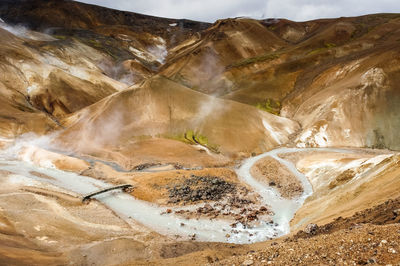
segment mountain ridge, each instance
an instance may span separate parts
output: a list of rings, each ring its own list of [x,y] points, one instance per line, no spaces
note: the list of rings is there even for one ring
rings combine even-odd
[[[156,17],[104,8],[72,1],[0,0],[0,259],[0,264],[127,264],[197,265],[214,264],[257,265],[269,262],[288,265],[373,263],[386,265],[400,262],[397,234],[399,230],[400,139],[400,14],[380,14],[296,22],[285,19],[228,18],[211,23]],[[100,195],[87,204],[82,204],[82,196],[96,190],[128,183],[134,190]]]

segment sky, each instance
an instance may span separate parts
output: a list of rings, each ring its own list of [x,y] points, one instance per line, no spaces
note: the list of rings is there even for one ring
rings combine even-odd
[[[156,16],[181,19],[183,18],[208,22],[213,22],[218,19],[243,16],[257,19],[266,18],[285,18],[296,21],[303,21],[321,18],[331,18],[345,16],[356,16],[374,13],[400,13],[400,0],[130,0],[78,0],[81,2],[89,3],[121,10],[129,11]]]

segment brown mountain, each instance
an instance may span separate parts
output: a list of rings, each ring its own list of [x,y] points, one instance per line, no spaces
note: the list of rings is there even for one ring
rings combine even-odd
[[[296,22],[285,19],[265,19],[235,18],[219,20],[212,24],[183,19],[161,18],[64,0],[2,0],[0,4],[0,245],[0,265],[43,264],[146,265],[150,264],[175,265],[233,264],[240,265],[277,264],[282,265],[347,264],[394,264],[400,262],[399,224],[400,106],[400,14],[377,14],[354,17]],[[85,206],[81,197],[98,189],[122,184],[135,186],[131,196],[115,191],[98,196]]]

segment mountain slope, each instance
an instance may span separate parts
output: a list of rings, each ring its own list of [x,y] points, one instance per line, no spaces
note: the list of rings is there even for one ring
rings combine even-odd
[[[13,119],[18,122],[25,116],[39,115],[41,123],[47,123],[49,127],[57,126],[57,120],[66,115],[96,102],[102,98],[126,87],[126,85],[103,75],[101,70],[96,64],[108,58],[82,43],[58,41],[47,35],[37,35],[30,31],[20,32],[18,28],[12,27],[0,22],[0,52],[1,60],[0,65],[2,69],[0,83],[4,92],[1,97],[6,97],[5,102],[14,107],[5,109],[9,111],[16,108],[20,109],[15,113],[3,118],[14,124]],[[5,131],[4,134],[18,134],[32,130],[34,131],[43,132],[41,124],[36,127],[29,121],[25,121],[31,125],[14,133]],[[54,121],[43,119],[43,114]],[[25,122],[21,122],[22,127],[26,126]],[[21,111],[26,113],[18,115]],[[31,38],[38,38],[38,41]]]
[[[77,111],[86,106],[90,105],[115,92],[122,90],[135,83],[139,83],[153,75],[164,61],[167,51],[167,47],[198,30],[207,27],[207,23],[200,23],[184,20],[164,19],[127,12],[113,10],[101,7],[70,1],[30,1],[0,1],[0,46],[2,74],[0,78],[0,83],[6,97],[2,120],[3,136],[12,138],[24,133],[32,131],[39,133],[49,132],[59,127],[58,121],[67,115]]]
[[[223,264],[259,265],[268,263],[295,264],[386,264],[399,262],[400,153],[387,149],[400,149],[400,26],[400,14],[379,14],[350,18],[325,19],[301,22],[278,19],[257,20],[244,18],[218,20],[213,24],[177,19],[160,18],[63,0],[2,0],[0,4],[0,240],[0,264],[129,264]],[[89,193],[121,184],[133,185],[133,192],[116,190],[96,197],[88,204],[82,204],[82,198]],[[305,147],[333,147],[325,149],[305,149]]]
[[[160,76],[155,76],[145,82],[142,86],[114,94],[64,119],[63,124],[68,128],[61,134],[62,142],[67,142],[69,147],[75,147],[77,151],[87,153],[104,152],[106,148],[122,154],[127,158],[132,158],[140,154],[133,156],[130,146],[144,139],[151,137],[160,137],[189,142],[193,140],[206,148],[227,155],[233,155],[241,153],[261,152],[288,141],[288,137],[298,129],[297,123],[259,110],[253,107],[232,101],[215,98],[194,91]],[[159,149],[160,157],[165,150]]]
[[[257,21],[245,19],[234,19],[219,21],[195,40],[189,40],[176,48],[160,72],[174,80],[195,90],[256,106],[299,122],[304,127],[295,143],[301,146],[330,146],[385,147],[399,150],[399,143],[395,135],[399,127],[398,110],[398,71],[397,67],[400,16],[396,14],[378,14],[359,17],[320,20],[298,23],[285,20],[273,20]],[[339,113],[333,116],[334,111]]]

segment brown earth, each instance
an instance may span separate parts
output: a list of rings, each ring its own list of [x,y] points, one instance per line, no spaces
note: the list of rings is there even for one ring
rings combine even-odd
[[[107,97],[83,110],[75,113],[62,121],[63,125],[68,128],[59,135],[57,140],[76,152],[100,156],[104,158],[110,157],[118,162],[119,158],[136,158],[131,154],[136,151],[133,147],[138,139],[152,138],[151,142],[155,143],[158,137],[167,138],[187,142],[184,136],[192,132],[201,139],[199,143],[215,153],[219,153],[234,158],[241,154],[248,154],[252,151],[262,152],[273,147],[279,143],[287,141],[290,134],[294,133],[298,128],[298,124],[288,119],[276,116],[247,105],[232,101],[215,98],[189,89],[161,76],[155,76],[149,79],[138,88],[131,88]],[[266,131],[265,124],[268,124],[271,129],[286,128],[277,138],[270,131]],[[158,149],[155,152],[165,156],[165,151]],[[246,131],[237,131],[242,127],[246,127]],[[218,157],[218,154],[205,156]]]
[[[19,1],[0,1],[0,42],[0,142],[2,148],[21,147],[15,157],[42,168],[51,167],[83,174],[115,184],[128,183],[138,186],[133,195],[146,201],[172,206],[168,201],[185,198],[180,193],[189,181],[191,190],[210,192],[208,186],[213,179],[228,191],[234,186],[250,200],[252,191],[238,180],[231,169],[243,159],[283,145],[303,147],[372,147],[375,151],[362,149],[350,154],[302,152],[286,155],[310,180],[314,191],[292,220],[292,236],[245,246],[218,243],[182,242],[173,237],[162,236],[131,219],[125,219],[95,201],[80,206],[77,195],[43,183],[28,186],[23,178],[5,170],[0,172],[0,265],[43,264],[160,264],[164,265],[245,264],[394,264],[400,262],[398,214],[400,179],[399,155],[385,149],[399,150],[400,111],[399,14],[378,14],[355,17],[296,22],[283,19],[256,20],[245,18],[219,20],[212,24],[179,19],[166,19],[104,8],[72,1],[45,0]],[[278,162],[264,159],[251,170],[260,181],[273,182],[284,196],[290,198],[302,193],[299,184]],[[190,217],[219,215],[215,210],[221,203],[214,194],[215,201],[204,202]],[[256,219],[258,208],[247,208],[239,219]],[[311,235],[301,231],[310,223],[319,225]],[[251,203],[243,201],[237,209],[241,211]],[[50,176],[37,172],[31,174],[50,180]],[[192,175],[210,178],[194,182]],[[37,135],[48,139],[43,145]]]
[[[247,251],[247,255],[237,255],[214,263],[214,265],[225,265],[229,264],[242,265],[263,265],[267,264],[288,265],[294,264],[299,265],[305,265],[320,264],[329,265],[348,264],[357,265],[374,264],[383,265],[399,263],[400,259],[399,250],[399,241],[398,236],[400,228],[399,224],[376,226],[377,225],[365,224],[353,229],[344,229],[328,235],[319,235],[312,238],[290,238],[280,241],[265,243],[263,248],[257,249],[255,246],[252,250]]]
[[[350,179],[343,181],[341,185],[332,187],[330,181],[338,178],[345,170],[339,170],[339,172],[326,172],[325,176],[330,177],[325,182],[318,185],[311,180],[314,188],[314,193],[306,201],[297,213],[291,223],[295,229],[300,229],[305,227],[309,223],[328,223],[339,216],[345,217],[353,215],[356,212],[361,211],[374,205],[384,202],[389,199],[398,197],[399,178],[399,155],[394,155],[382,160],[379,163],[370,165],[366,168],[365,164],[355,168],[355,172],[359,171],[357,179]],[[326,161],[329,157],[324,158]],[[300,171],[304,170],[300,167]],[[342,166],[339,163],[338,167]]]
[[[303,192],[302,184],[287,168],[280,163],[274,159],[269,157],[264,157],[266,158],[260,159],[251,169],[251,175],[260,181],[265,183],[272,187],[276,187],[276,188],[284,198],[291,198],[300,196]]]
[[[347,263],[359,265],[370,264],[376,264],[380,265],[398,263],[400,262],[400,244],[398,236],[400,232],[399,217],[400,200],[398,198],[362,211],[361,211],[350,217],[346,218],[337,218],[335,221],[319,227],[316,231],[310,234],[301,231],[295,235],[285,238],[267,243],[254,245],[252,249],[247,251],[247,255],[232,256],[231,258],[214,263],[218,265],[235,264],[239,265],[247,261],[252,261],[251,265],[256,265],[275,264],[282,265],[295,264],[299,265],[322,264],[334,265]]]
[[[217,22],[205,32],[204,36],[185,45],[181,52],[171,53],[169,62],[163,67],[162,73],[176,81],[195,90],[233,100],[262,107],[266,110],[276,112],[268,103],[273,102],[280,104],[280,115],[298,121],[302,126],[302,130],[295,142],[307,146],[340,146],[373,147],[399,149],[392,130],[387,130],[390,126],[398,128],[399,124],[394,119],[399,97],[397,85],[398,69],[398,32],[399,14],[377,14],[368,16],[320,20],[298,23],[285,20],[257,21],[246,19],[233,19]],[[314,137],[321,131],[326,131],[325,139],[318,140]],[[248,32],[241,28],[251,28]],[[299,138],[303,134],[308,137]]]
[[[190,171],[180,170],[164,172],[135,174],[131,181],[135,184],[136,188],[132,194],[136,197],[140,199],[164,205],[170,203],[169,191],[167,191],[175,186],[182,185],[191,175],[202,176],[214,176],[233,184],[238,185],[240,183],[233,171],[225,168],[210,168],[212,169],[194,170]],[[189,201],[182,201],[181,204],[188,204],[193,202]]]

